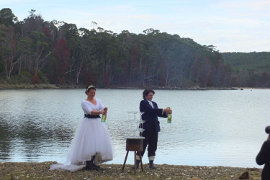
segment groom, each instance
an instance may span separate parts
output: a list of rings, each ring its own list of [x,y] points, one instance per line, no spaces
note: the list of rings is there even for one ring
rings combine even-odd
[[[160,131],[159,120],[158,122],[158,117],[167,117],[167,114],[171,114],[172,112],[169,107],[162,109],[158,108],[157,103],[153,102],[152,100],[155,93],[154,90],[150,89],[145,89],[143,93],[143,99],[145,99],[140,102],[140,111],[142,115],[141,116],[142,120],[144,121],[143,124],[140,124],[140,128],[143,128],[144,130],[141,134],[141,135],[146,138],[143,140],[143,150],[142,152],[138,152],[136,156],[136,168],[139,168],[140,160],[140,154],[142,157],[145,152],[147,146],[148,146],[148,150],[149,166],[150,169],[156,169],[154,165],[155,153],[157,148],[158,136],[158,132]]]

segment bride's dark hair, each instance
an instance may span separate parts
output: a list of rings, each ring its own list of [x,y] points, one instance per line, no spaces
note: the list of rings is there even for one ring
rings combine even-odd
[[[86,94],[92,89],[94,89],[96,92],[96,90],[95,86],[91,85],[87,86],[87,87],[85,91],[85,95]]]

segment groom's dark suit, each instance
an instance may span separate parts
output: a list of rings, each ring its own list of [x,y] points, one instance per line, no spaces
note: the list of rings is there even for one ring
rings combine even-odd
[[[157,147],[158,137],[158,132],[160,131],[160,127],[158,119],[158,117],[167,117],[166,113],[162,111],[164,110],[163,109],[159,109],[156,102],[145,100],[140,101],[140,111],[142,114],[142,119],[144,123],[139,125],[145,130],[142,134],[143,137],[145,137],[143,144],[143,152],[139,152],[138,155],[141,153],[142,157],[144,153],[147,146],[148,144],[148,154],[149,160],[154,160]]]

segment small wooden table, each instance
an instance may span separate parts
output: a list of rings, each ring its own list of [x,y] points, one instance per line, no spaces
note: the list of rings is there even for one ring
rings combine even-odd
[[[127,152],[125,158],[124,163],[122,167],[122,171],[124,170],[125,166],[129,151],[134,151],[134,172],[136,175],[136,153],[139,151],[143,151],[143,140],[146,138],[142,137],[131,137],[126,139],[126,150]],[[142,158],[140,154],[139,156],[140,156],[141,169],[143,172],[143,167]]]

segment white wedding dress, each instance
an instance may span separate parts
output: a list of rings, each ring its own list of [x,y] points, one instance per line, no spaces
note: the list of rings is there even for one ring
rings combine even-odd
[[[85,161],[91,161],[92,156],[96,156],[94,161],[96,164],[99,163],[112,160],[113,158],[111,141],[109,135],[106,124],[101,122],[101,118],[88,118],[84,117],[81,122],[81,123],[76,131],[75,136],[72,142],[70,153],[69,152],[67,159],[69,164],[55,164],[51,165],[50,170],[60,169],[72,171],[76,171],[82,169],[85,165]],[[96,99],[96,105],[84,99],[81,104],[83,110],[85,114],[91,114],[91,110],[95,110],[99,111],[104,109],[104,106],[101,101],[102,100]]]

